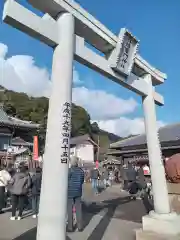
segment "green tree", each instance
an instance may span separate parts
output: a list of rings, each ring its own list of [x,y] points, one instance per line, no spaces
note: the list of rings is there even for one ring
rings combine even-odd
[[[12,116],[16,116],[21,119],[31,121],[40,124],[40,127],[38,131],[40,147],[40,150],[43,151],[45,142],[47,122],[48,108],[49,100],[44,97],[30,97],[24,93],[18,93],[11,91],[5,89],[4,92],[0,92],[0,102],[4,102],[4,108],[7,113]],[[72,111],[71,132],[71,136],[73,137],[86,134],[89,134],[92,139],[97,142],[99,137],[100,141],[100,146],[107,148],[110,142],[116,141],[120,138],[115,135],[101,130],[96,122],[91,124],[90,114],[82,107],[72,104]]]
[[[98,134],[100,131],[100,129],[97,122],[94,122],[91,124],[92,132]]]
[[[71,135],[74,136],[82,135],[87,134],[91,135],[91,130],[90,117],[86,110],[84,108],[77,106],[74,104],[72,104],[72,122]]]
[[[16,116],[16,107],[10,103],[5,103],[3,106],[4,109],[8,115],[13,117]]]

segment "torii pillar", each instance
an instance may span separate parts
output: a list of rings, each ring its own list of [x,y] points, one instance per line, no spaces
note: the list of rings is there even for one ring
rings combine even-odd
[[[142,218],[142,230],[136,230],[136,240],[144,240],[149,239],[156,240],[162,239],[162,235],[164,240],[180,239],[180,232],[179,228],[180,224],[180,217],[175,213],[171,211],[170,206],[166,181],[164,165],[163,164],[161,149],[159,138],[157,125],[155,105],[153,97],[153,87],[152,82],[151,75],[148,74],[143,77],[149,87],[148,91],[148,95],[142,98],[143,109],[144,111],[144,118],[148,150],[148,154],[151,173],[152,186],[153,190],[154,210],[147,215]]]
[[[72,87],[73,69],[74,47],[74,17],[69,13],[63,13],[57,21],[59,28],[59,44],[55,47],[53,55],[52,78],[52,91],[49,106],[45,154],[43,164],[43,174],[42,189],[41,193],[39,215],[37,233],[37,240],[66,240],[66,227],[67,205],[68,172],[69,152],[69,145],[71,122],[71,109]],[[61,192],[58,195],[57,192]]]

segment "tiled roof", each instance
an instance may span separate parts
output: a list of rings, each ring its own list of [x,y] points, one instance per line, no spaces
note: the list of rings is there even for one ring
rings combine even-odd
[[[27,121],[23,120],[13,117],[9,117],[9,118],[15,125],[23,127],[35,128],[39,128],[39,124],[36,124],[30,121]]]
[[[0,107],[0,122],[9,122],[9,118],[7,114],[5,113],[2,107]]]
[[[22,120],[17,118],[8,116],[5,112],[1,106],[0,108],[0,125],[5,125],[14,126],[28,128],[39,128],[39,124],[35,124],[31,122]]]
[[[19,149],[15,151],[14,151],[10,154],[7,155],[7,151],[0,151],[0,159],[2,157],[6,157],[11,158],[13,156],[19,155],[27,151],[29,151],[29,149],[24,147]]]
[[[180,123],[176,123],[178,124],[173,124],[162,127],[159,130],[159,138],[161,143],[163,142],[167,142],[180,140]],[[145,134],[141,134],[141,135],[136,136],[125,139],[111,144],[110,147],[113,148],[118,148],[134,146],[142,145],[146,144],[146,136]]]
[[[16,150],[13,152],[12,151],[12,155],[19,155],[29,151],[29,149],[24,147],[22,148],[20,148]]]
[[[21,138],[19,137],[15,137],[17,138],[13,138],[11,144],[14,145],[18,146],[17,145],[19,146],[21,145],[24,146],[33,146],[33,143],[27,142],[25,141]]]

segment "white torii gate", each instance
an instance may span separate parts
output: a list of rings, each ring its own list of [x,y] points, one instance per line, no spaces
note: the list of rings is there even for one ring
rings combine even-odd
[[[72,0],[28,0],[33,6],[46,14],[42,18],[38,16],[13,0],[6,0],[3,15],[3,20],[7,23],[20,30],[54,48],[52,72],[52,91],[50,99],[48,117],[45,154],[44,158],[43,175],[37,236],[37,240],[66,240],[66,212],[67,198],[69,146],[71,118],[71,104],[73,59],[91,68],[136,93],[142,97],[142,101],[144,112],[149,159],[151,170],[155,210],[143,218],[143,230],[158,233],[177,235],[180,231],[179,225],[180,221],[178,216],[170,211],[165,175],[158,136],[157,129],[155,106],[154,101],[159,105],[163,105],[164,101],[163,97],[155,91],[155,85],[162,84],[167,76],[148,64],[142,57],[137,54],[138,42],[135,37],[125,29],[120,30],[119,38],[116,36],[92,16]],[[105,55],[101,56],[85,45],[86,41]]]

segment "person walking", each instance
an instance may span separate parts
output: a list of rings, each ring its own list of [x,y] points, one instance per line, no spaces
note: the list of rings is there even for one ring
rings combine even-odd
[[[109,174],[109,170],[108,172],[107,168],[104,167],[103,175],[104,177],[104,187],[106,188],[108,186]]]
[[[18,218],[16,219],[21,220],[24,206],[24,201],[29,189],[31,185],[31,180],[29,175],[27,171],[27,169],[24,165],[20,165],[19,167],[19,171],[15,173],[15,174],[11,180],[10,183],[10,191],[12,195],[12,215],[10,219],[11,220],[15,220],[16,218],[16,213],[17,207],[19,211]]]
[[[1,168],[0,175],[0,214],[4,213],[3,212],[2,209],[4,208],[5,204],[6,192],[6,188],[11,179],[11,176],[4,166],[4,167]]]
[[[128,168],[126,172],[127,175],[128,185],[132,185],[130,184],[136,181],[137,173],[135,169],[135,168],[131,162],[128,163]]]
[[[41,190],[42,175],[42,171],[40,167],[36,168],[34,176],[33,174],[31,180],[32,181],[31,185],[32,201],[33,218],[37,218],[38,213],[39,209],[40,192]]]
[[[98,194],[98,184],[99,172],[97,168],[95,166],[94,169],[91,170],[91,179],[92,189],[94,190],[95,194]]]
[[[73,232],[74,228],[73,223],[73,211],[74,209],[76,213],[77,227],[79,232],[83,231],[82,218],[82,205],[81,201],[82,193],[82,188],[84,181],[84,172],[78,165],[78,158],[74,156],[71,159],[71,168],[69,169],[68,180],[68,202],[67,206],[68,216],[68,222],[67,231],[69,232]]]
[[[138,170],[137,171],[137,182],[139,186],[139,194],[138,198],[143,198],[146,193],[146,189],[147,185],[146,180],[143,169],[143,167],[144,166],[140,165]]]
[[[117,168],[115,168],[115,173],[114,171],[115,179],[115,183],[119,183],[119,169]]]
[[[114,180],[114,173],[112,169],[112,167],[109,173],[109,186],[112,186],[112,184]]]
[[[126,191],[128,188],[128,182],[127,173],[127,169],[128,169],[126,164],[125,164],[121,167],[120,172],[121,177],[123,184],[122,191]]]
[[[137,171],[136,173],[135,167],[130,161],[128,164],[127,174],[128,184],[128,190],[131,195],[132,199],[136,200],[136,195],[138,191],[138,185],[136,180],[137,176]]]

